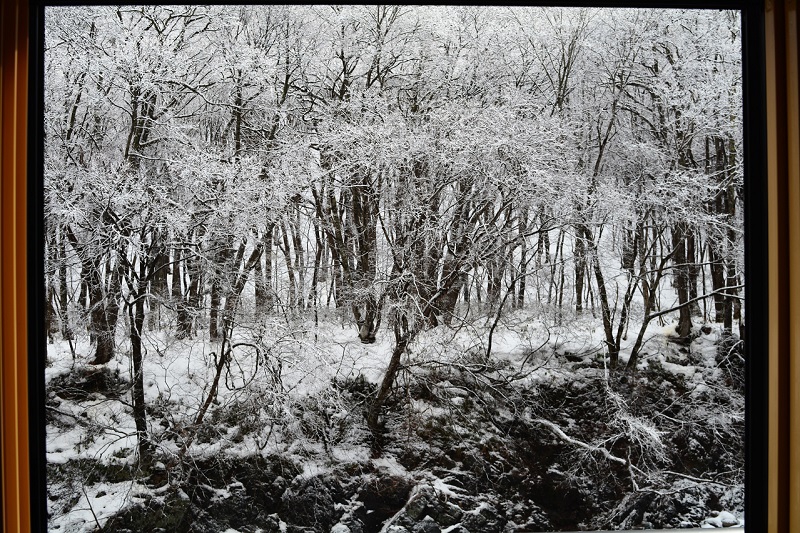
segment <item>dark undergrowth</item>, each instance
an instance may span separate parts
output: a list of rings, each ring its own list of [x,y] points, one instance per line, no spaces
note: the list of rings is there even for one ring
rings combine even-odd
[[[100,482],[140,481],[152,490],[106,521],[102,531],[137,532],[219,532],[231,528],[243,532],[376,532],[391,522],[394,533],[448,530],[452,532],[548,531],[589,529],[699,527],[706,518],[724,510],[738,512],[742,507],[743,434],[742,399],[735,369],[730,362],[681,374],[653,360],[637,373],[612,373],[609,378],[600,363],[566,362],[561,375],[544,380],[517,376],[501,364],[404,370],[382,415],[383,457],[395,460],[402,469],[389,473],[371,460],[334,461],[329,454],[314,458],[327,466],[318,472],[305,471],[302,457],[286,455],[226,456],[198,459],[189,456],[176,468],[167,470],[168,456],[146,469],[105,465],[85,459],[49,466],[51,511],[66,510],[76,503],[80,487]],[[297,405],[299,433],[310,442],[323,441],[325,451],[363,434],[363,411],[375,387],[360,377],[333,383],[328,395]],[[333,393],[341,406],[357,414],[347,423],[333,420],[324,406]],[[54,395],[76,398],[100,393],[57,380]],[[241,411],[210,419],[219,435],[245,415]],[[257,430],[258,424],[238,425],[239,434]]]

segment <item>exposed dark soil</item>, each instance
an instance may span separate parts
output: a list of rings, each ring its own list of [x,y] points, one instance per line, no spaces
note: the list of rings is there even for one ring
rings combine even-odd
[[[741,486],[743,421],[736,418],[702,422],[713,406],[721,411],[736,408],[735,379],[698,392],[682,375],[666,371],[657,362],[635,375],[619,374],[606,381],[600,368],[584,368],[578,379],[547,384],[496,380],[490,370],[481,373],[452,371],[405,377],[405,390],[396,390],[384,414],[384,456],[394,457],[407,473],[390,475],[369,463],[333,464],[326,473],[303,474],[303,464],[285,457],[215,458],[185,463],[179,473],[149,471],[149,484],[163,489],[158,496],[126,509],[107,521],[103,531],[159,532],[217,532],[232,528],[243,532],[302,531],[350,533],[377,532],[390,520],[396,533],[440,531],[449,527],[451,532],[550,531],[620,527],[631,528],[698,527],[710,512],[741,507]],[[372,391],[362,381],[335,384],[339,390],[348,391],[355,410]],[[625,421],[650,421],[640,427],[660,432],[659,445],[623,431]],[[52,480],[62,483],[78,470],[91,470],[91,465],[75,464],[51,468]],[[130,479],[138,473],[123,469],[95,468],[95,479]],[[599,442],[609,455],[629,462],[612,460],[598,449],[590,450],[566,441],[541,419],[556,425],[570,438],[596,448]],[[428,406],[432,410],[421,413],[418,406]]]

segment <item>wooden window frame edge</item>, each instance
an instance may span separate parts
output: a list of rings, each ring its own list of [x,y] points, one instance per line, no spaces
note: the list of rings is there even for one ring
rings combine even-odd
[[[3,496],[2,519],[4,532],[31,531],[29,457],[28,376],[28,339],[27,278],[28,272],[27,251],[27,167],[29,163],[27,125],[28,112],[29,22],[29,8],[27,0],[7,0],[2,3],[0,47],[2,55],[2,89],[0,164],[2,171],[0,186],[0,413],[2,419],[2,492]]]
[[[796,0],[765,2],[765,62],[767,138],[768,232],[768,274],[769,314],[772,318],[768,324],[768,468],[768,532],[800,531],[800,380],[800,250],[800,91],[798,43],[798,13]]]

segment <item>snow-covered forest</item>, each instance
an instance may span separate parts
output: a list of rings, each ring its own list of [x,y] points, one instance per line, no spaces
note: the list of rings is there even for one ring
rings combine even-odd
[[[466,6],[50,6],[46,12],[45,91],[45,159],[48,509],[51,531],[351,532],[458,533],[726,526],[743,524],[744,415],[741,40],[737,12]]]

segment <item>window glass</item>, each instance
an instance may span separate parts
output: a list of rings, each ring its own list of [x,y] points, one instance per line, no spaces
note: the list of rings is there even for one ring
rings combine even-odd
[[[445,531],[494,532],[743,526],[744,522],[744,311],[742,61],[740,13],[736,11],[459,6],[48,6],[45,18],[45,286],[47,469],[50,531]]]

